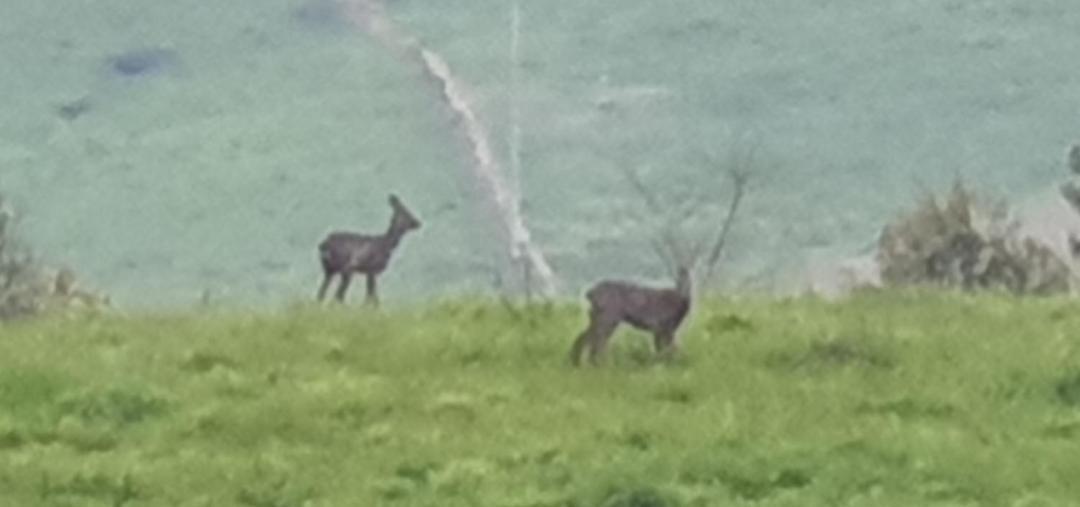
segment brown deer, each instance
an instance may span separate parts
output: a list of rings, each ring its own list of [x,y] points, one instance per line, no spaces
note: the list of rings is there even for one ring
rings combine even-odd
[[[590,304],[589,325],[578,337],[571,348],[570,357],[571,363],[576,366],[580,364],[582,354],[587,346],[590,363],[597,364],[611,336],[618,326],[624,322],[635,328],[652,333],[655,351],[659,357],[670,357],[676,349],[676,332],[689,311],[691,303],[691,284],[689,268],[685,266],[678,266],[675,288],[658,288],[643,286],[632,282],[607,280],[599,282],[586,292],[586,297]]]
[[[691,309],[692,289],[691,274],[701,255],[704,243],[699,242],[689,250],[685,248],[675,222],[670,222],[661,232],[662,241],[654,241],[653,246],[660,258],[674,268],[675,287],[661,288],[644,286],[633,282],[608,280],[600,281],[585,293],[590,306],[588,327],[575,339],[570,351],[570,362],[575,366],[579,365],[587,347],[590,364],[597,364],[615,330],[623,323],[652,334],[656,355],[661,358],[671,358],[677,350],[677,331]],[[710,275],[720,256],[745,191],[748,175],[743,169],[732,169],[731,174],[734,184],[734,194],[716,240],[710,249],[707,265],[706,278]],[[665,213],[648,185],[641,181],[634,172],[627,169],[625,174],[655,217]]]
[[[396,195],[391,194],[388,199],[393,212],[387,232],[380,235],[370,235],[347,232],[332,232],[318,246],[324,279],[318,291],[317,300],[322,301],[334,275],[340,275],[340,281],[335,296],[336,301],[343,302],[354,272],[366,275],[367,287],[365,303],[378,306],[377,285],[377,277],[386,269],[393,253],[405,234],[420,227],[421,223],[402,203]]]

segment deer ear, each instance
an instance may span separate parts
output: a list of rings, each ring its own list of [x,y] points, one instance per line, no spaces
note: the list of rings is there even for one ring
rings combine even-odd
[[[400,207],[401,205],[399,198],[394,194],[389,194],[389,200],[388,198],[389,204],[393,207]]]

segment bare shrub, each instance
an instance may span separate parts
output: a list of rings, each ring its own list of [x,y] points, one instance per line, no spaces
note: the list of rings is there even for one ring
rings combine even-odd
[[[47,294],[47,284],[42,284],[42,271],[25,248],[17,242],[14,236],[15,215],[9,206],[0,197],[0,321],[35,314],[41,310],[43,296]]]
[[[1011,293],[1039,295],[1068,292],[1072,275],[1069,265],[1046,246],[1020,234],[1019,225],[1003,203],[992,203],[980,198],[958,181],[944,200],[930,195],[914,210],[899,217],[885,227],[879,239],[877,257],[883,283],[890,286],[931,285],[960,288],[966,290],[991,289],[1005,290]]]
[[[1070,181],[1063,183],[1060,187],[1060,191],[1062,196],[1072,207],[1075,211],[1080,212],[1080,188],[1078,188],[1076,181]],[[1066,154],[1066,165],[1070,173],[1074,176],[1080,176],[1080,143],[1071,145]]]
[[[88,308],[95,309],[109,305],[109,297],[80,289],[77,285],[74,271],[66,267],[56,270],[50,270],[40,264],[25,246],[18,241],[15,234],[16,215],[0,196],[0,321],[34,316],[52,309]]]

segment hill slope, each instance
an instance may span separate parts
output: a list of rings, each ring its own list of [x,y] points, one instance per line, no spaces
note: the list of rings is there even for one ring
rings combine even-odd
[[[671,365],[650,365],[646,338],[626,330],[617,336],[606,367],[574,370],[565,365],[566,348],[584,319],[576,307],[535,308],[515,315],[496,303],[451,301],[381,314],[348,309],[293,308],[274,316],[207,313],[165,316],[77,317],[4,326],[0,347],[0,505],[192,505],[305,506],[364,505],[441,506],[971,505],[1075,505],[1080,462],[1080,362],[1075,334],[1079,320],[1070,301],[889,293],[833,305],[815,300],[708,302],[697,309],[684,335],[683,356]]]
[[[625,0],[523,2],[520,82],[515,90],[510,79],[510,11],[503,0],[386,1],[388,15],[445,58],[467,87],[504,163],[512,97],[520,104],[525,214],[568,294],[599,275],[661,274],[645,243],[648,222],[632,218],[644,211],[619,169],[636,168],[668,203],[704,198],[704,214],[691,230],[711,230],[726,193],[716,176],[730,154],[755,149],[760,172],[732,246],[727,283],[782,287],[808,254],[830,258],[864,247],[888,217],[909,204],[923,182],[933,189],[961,174],[981,189],[1018,199],[1061,178],[1061,151],[1078,136],[1080,13],[1068,0],[967,1],[873,4],[856,0],[805,2],[766,0],[649,2]],[[221,300],[261,304],[313,293],[318,277],[312,246],[331,228],[382,230],[386,219],[385,193],[397,190],[428,225],[406,244],[386,290],[393,296],[416,298],[488,287],[492,265],[502,262],[468,181],[464,149],[417,71],[333,15],[332,0],[239,0],[225,4],[186,0],[137,5],[124,0],[9,1],[3,33],[14,42],[0,49],[13,72],[3,73],[2,191],[15,199],[31,244],[56,263],[69,263],[122,304],[160,306],[194,301],[205,288]],[[117,76],[107,65],[116,55],[147,48],[172,51],[175,67],[147,76]],[[72,120],[62,112],[88,108]]]

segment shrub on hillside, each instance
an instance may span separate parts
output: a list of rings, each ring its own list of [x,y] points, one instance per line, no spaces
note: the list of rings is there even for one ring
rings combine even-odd
[[[39,303],[44,295],[41,270],[35,263],[30,255],[14,238],[14,215],[0,198],[0,321],[33,314],[39,311]]]
[[[965,290],[988,289],[1002,289],[1015,294],[1033,294],[1038,295],[1068,292],[1072,276],[1071,268],[1047,246],[1020,235],[1018,225],[1004,205],[986,203],[958,181],[944,200],[931,195],[911,212],[901,216],[885,227],[879,239],[877,257],[882,281],[885,285],[900,286],[925,284],[961,288]]]
[[[1069,149],[1066,155],[1066,164],[1072,176],[1073,180],[1064,182],[1059,188],[1062,196],[1067,203],[1071,205],[1074,211],[1080,212],[1080,187],[1076,181],[1076,177],[1080,176],[1080,144],[1073,144]]]
[[[74,271],[65,268],[52,272],[37,262],[26,248],[17,241],[14,232],[15,215],[0,197],[0,321],[32,316],[50,309],[81,307],[95,308],[109,305],[107,297],[81,290],[76,287]]]

